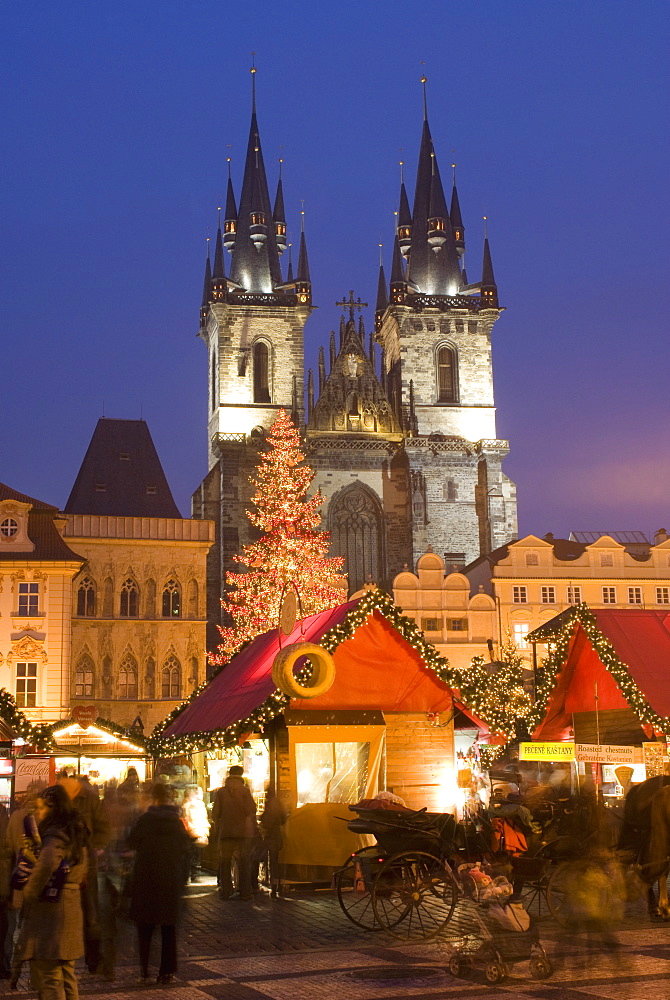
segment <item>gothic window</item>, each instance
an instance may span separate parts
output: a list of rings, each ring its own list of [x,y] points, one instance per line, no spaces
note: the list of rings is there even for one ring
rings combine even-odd
[[[181,596],[180,587],[174,579],[169,579],[164,587],[162,597],[162,616],[165,618],[173,618],[180,617],[181,613]]]
[[[453,349],[447,346],[441,346],[437,352],[438,403],[452,403],[456,402],[456,362],[455,353]]]
[[[345,560],[345,571],[348,575],[350,592],[355,592],[369,580],[379,583],[384,579],[381,510],[379,502],[372,492],[357,485],[352,485],[332,499],[329,514],[333,554],[343,556]]]
[[[137,585],[132,578],[127,578],[124,582],[121,588],[120,601],[120,617],[137,617],[138,613],[139,593]]]
[[[79,584],[77,595],[77,611],[76,613],[78,617],[91,617],[95,615],[95,586],[91,578],[87,576]]]
[[[254,402],[259,403],[267,403],[271,402],[270,395],[269,370],[269,356],[268,345],[262,341],[258,341],[254,344],[253,351],[253,371],[254,393]]]
[[[458,485],[452,480],[447,480],[443,485],[443,499],[452,503],[458,499]]]
[[[85,656],[80,659],[75,673],[74,696],[80,698],[93,696],[93,674],[94,668],[93,663],[90,657]]]
[[[194,579],[190,579],[188,586],[188,598],[187,596],[188,603],[187,605],[189,618],[198,618],[198,582]]]
[[[118,698],[131,700],[138,698],[138,678],[137,663],[132,654],[128,653],[123,659],[119,668],[118,679]]]
[[[164,662],[161,674],[161,698],[166,699],[178,700],[181,699],[181,667],[179,661],[172,653]]]

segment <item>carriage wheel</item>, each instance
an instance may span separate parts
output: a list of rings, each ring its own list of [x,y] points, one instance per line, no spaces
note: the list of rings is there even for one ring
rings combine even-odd
[[[485,977],[488,983],[495,984],[502,982],[506,977],[508,973],[507,967],[501,962],[495,961],[491,961],[486,964],[484,971]]]
[[[461,977],[468,974],[472,968],[472,963],[469,957],[456,953],[451,956],[448,963],[450,972],[456,977]]]
[[[529,967],[532,978],[540,980],[548,978],[553,974],[553,966],[547,956],[535,955],[530,958]]]
[[[425,852],[413,852],[393,856],[385,861],[376,873],[372,887],[372,899],[375,916],[381,927],[398,939],[408,942],[434,937],[446,924],[453,914],[457,899],[457,888],[451,871],[441,860]]]
[[[606,917],[610,911],[612,900],[608,877],[601,864],[587,859],[580,861],[566,861],[559,865],[549,878],[546,891],[547,905],[552,916],[563,927],[585,920],[595,919]]]
[[[364,848],[352,855],[343,869],[335,874],[335,885],[339,905],[347,917],[355,924],[365,930],[380,930],[379,925],[376,921],[370,892],[371,872],[381,865],[375,861],[379,858],[379,848],[375,846]],[[372,869],[367,867],[374,865]]]

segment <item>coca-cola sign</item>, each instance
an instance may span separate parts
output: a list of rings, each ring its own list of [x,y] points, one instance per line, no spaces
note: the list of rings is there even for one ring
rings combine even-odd
[[[28,757],[16,759],[15,782],[15,794],[30,791],[37,791],[53,783],[55,778],[54,769],[54,759],[49,757]]]
[[[89,705],[79,705],[74,707],[72,711],[72,719],[81,727],[85,729],[94,724],[99,716],[96,704]]]

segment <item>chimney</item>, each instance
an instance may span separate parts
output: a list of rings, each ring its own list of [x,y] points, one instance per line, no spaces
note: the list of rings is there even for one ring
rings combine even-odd
[[[657,530],[654,536],[654,544],[659,545],[668,540],[669,536],[665,528]]]

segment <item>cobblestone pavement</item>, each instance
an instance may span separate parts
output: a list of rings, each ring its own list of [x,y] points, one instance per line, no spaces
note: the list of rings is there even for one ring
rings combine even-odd
[[[213,879],[188,888],[184,919],[180,932],[180,966],[175,985],[143,987],[135,983],[138,975],[133,925],[120,922],[116,976],[112,982],[80,972],[81,995],[108,1000],[138,1000],[144,994],[155,1000],[330,1000],[397,1000],[408,997],[417,1000],[473,1000],[514,995],[517,1000],[625,1000],[635,997],[670,1000],[670,925],[651,925],[641,912],[632,913],[606,949],[600,939],[562,933],[551,920],[540,921],[540,935],[555,966],[553,977],[540,981],[531,979],[527,960],[511,966],[509,977],[500,986],[487,985],[481,967],[457,979],[447,969],[452,948],[446,938],[406,946],[383,934],[364,932],[346,920],[330,892],[296,894],[275,900],[264,894],[252,902],[218,900]],[[0,993],[24,1000],[35,998],[25,972],[20,981],[18,994],[0,988]]]

